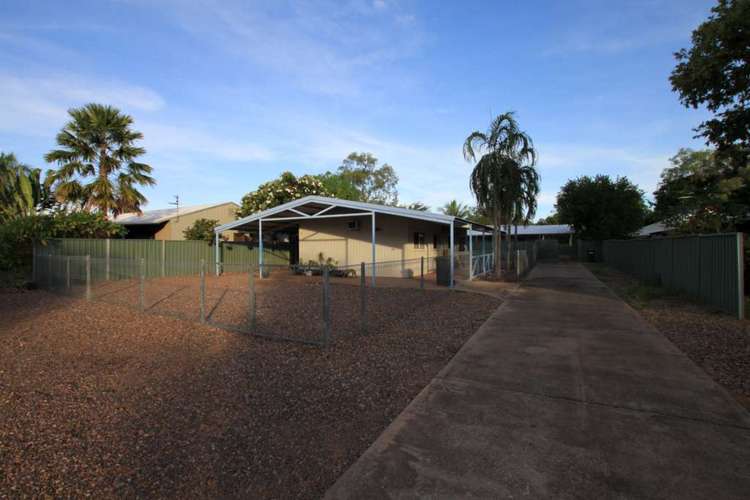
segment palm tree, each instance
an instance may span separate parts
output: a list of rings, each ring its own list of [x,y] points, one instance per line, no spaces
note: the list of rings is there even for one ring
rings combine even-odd
[[[41,179],[41,169],[35,168],[19,163],[13,154],[0,153],[0,221],[33,214],[40,208],[45,207],[49,198],[49,183]]]
[[[441,212],[445,214],[464,219],[467,219],[471,217],[472,211],[470,207],[466,205],[461,203],[454,199],[444,205],[440,209]]]
[[[533,198],[533,206],[535,210],[538,187],[538,176],[534,170],[537,154],[530,136],[520,129],[512,111],[496,116],[486,132],[473,131],[464,142],[463,151],[465,159],[476,163],[470,178],[470,187],[476,198],[479,210],[492,215],[494,231],[495,274],[501,276],[501,228],[504,222],[510,224],[517,209],[523,207],[518,213],[527,212],[532,202],[523,196]],[[531,185],[535,183],[536,189]]]
[[[132,130],[133,119],[112,106],[91,103],[80,108],[68,110],[71,119],[56,137],[57,143],[61,148],[49,152],[45,157],[46,162],[59,164],[59,168],[54,174],[54,196],[62,203],[77,205],[86,210],[96,209],[108,216],[133,211],[140,212],[140,206],[147,200],[137,187],[155,185],[155,180],[149,175],[152,170],[151,166],[136,161],[137,157],[145,154],[145,149],[134,144],[144,136],[139,132]]]

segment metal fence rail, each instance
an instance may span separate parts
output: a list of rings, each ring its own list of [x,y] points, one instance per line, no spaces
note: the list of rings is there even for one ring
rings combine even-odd
[[[604,263],[648,283],[686,294],[743,319],[745,315],[743,243],[742,233],[720,234],[650,239],[622,240],[608,240],[601,243],[601,258]],[[579,245],[579,256],[590,249],[596,250],[596,244]]]

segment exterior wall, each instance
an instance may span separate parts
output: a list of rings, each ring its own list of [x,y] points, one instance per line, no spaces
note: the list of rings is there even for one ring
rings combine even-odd
[[[161,240],[184,240],[183,232],[197,220],[202,218],[219,220],[219,224],[228,223],[236,219],[235,211],[239,208],[235,203],[230,202],[180,216],[169,220],[162,229],[155,233],[154,239]],[[228,231],[225,235],[234,232]]]
[[[432,258],[448,250],[449,225],[421,221],[386,215],[376,214],[376,258],[378,276],[399,277],[418,276],[420,271],[420,257]],[[325,259],[332,258],[338,266],[359,266],[362,261],[369,265],[372,261],[371,228],[371,216],[323,219],[299,222],[299,242],[300,262],[317,261],[321,252]],[[417,248],[414,243],[414,232],[424,233],[424,248]],[[355,219],[359,219],[360,225],[359,230],[348,230],[348,224]],[[435,234],[440,238],[441,243],[436,250],[433,246]],[[456,239],[458,243],[458,230]]]

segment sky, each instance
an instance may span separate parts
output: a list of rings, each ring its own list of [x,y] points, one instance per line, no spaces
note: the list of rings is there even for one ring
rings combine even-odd
[[[553,212],[557,191],[569,179],[598,173],[628,177],[650,195],[669,160],[681,147],[704,148],[692,130],[708,114],[681,106],[668,81],[676,50],[689,46],[691,31],[707,18],[713,0],[607,0],[450,2],[378,0],[313,2],[207,0],[185,1],[3,1],[0,5],[0,151],[13,153],[26,164],[47,169],[43,156],[55,146],[55,135],[67,121],[67,110],[91,102],[113,105],[134,118],[134,128],[144,133],[145,161],[153,166],[156,186],[144,189],[149,208],[163,208],[179,194],[181,206],[236,200],[287,169],[298,175],[336,169],[351,151],[368,151],[397,170],[400,202],[424,202],[434,210],[453,198],[473,205],[468,180],[472,165],[462,157],[462,143],[473,130],[485,131],[494,115],[513,110],[521,126],[535,141],[542,184],[538,217]]]

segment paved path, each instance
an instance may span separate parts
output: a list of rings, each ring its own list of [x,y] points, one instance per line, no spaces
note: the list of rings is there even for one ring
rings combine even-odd
[[[750,415],[690,360],[579,264],[564,264],[540,264],[514,296],[504,303],[450,362],[328,492],[327,498],[468,498],[750,498]]]

